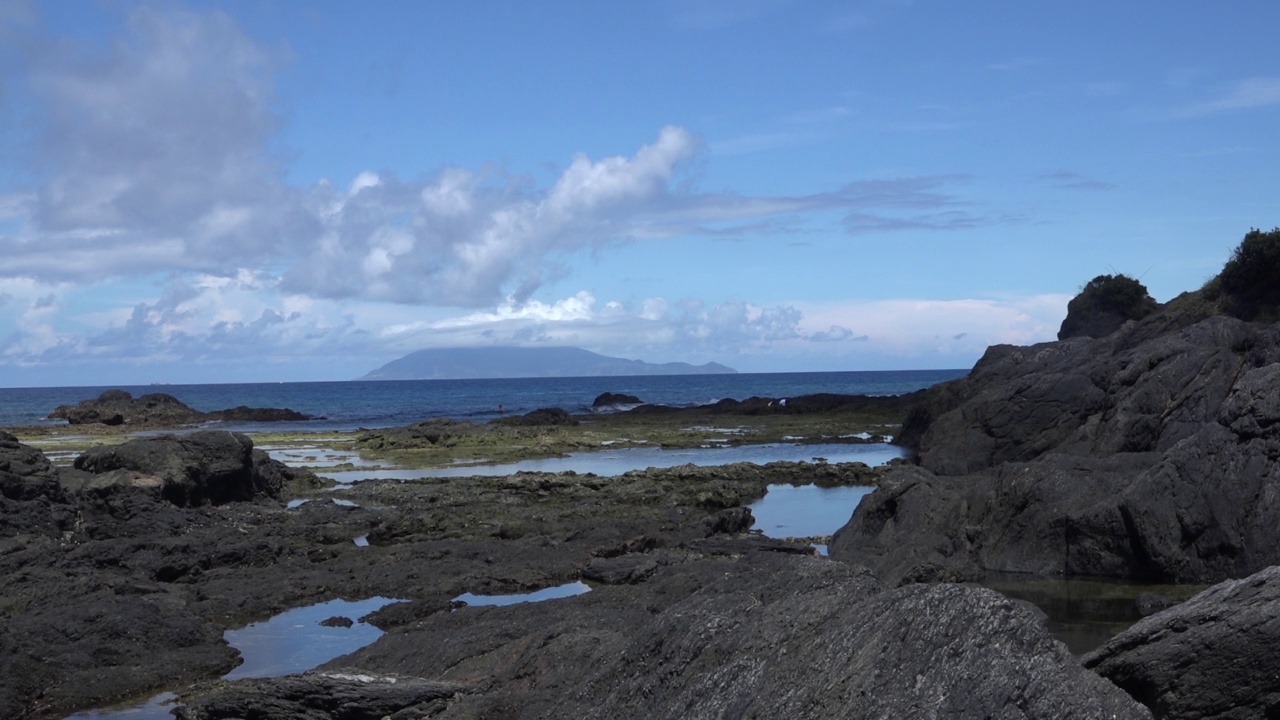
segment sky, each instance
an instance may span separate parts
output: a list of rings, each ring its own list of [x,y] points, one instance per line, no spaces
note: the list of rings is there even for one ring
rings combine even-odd
[[[993,344],[1053,340],[1071,297],[1096,274],[1124,273],[1140,279],[1162,303],[1214,276],[1247,231],[1280,226],[1280,4],[1273,0],[1077,2],[1026,0],[658,0],[650,3],[524,2],[0,0],[0,387],[352,379],[415,349],[466,346],[569,346],[653,362],[719,362],[745,372],[968,368]]]

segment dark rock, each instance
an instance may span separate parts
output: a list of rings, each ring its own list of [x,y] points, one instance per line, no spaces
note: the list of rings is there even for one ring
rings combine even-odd
[[[357,442],[362,446],[374,450],[385,450],[416,447],[420,447],[425,443],[431,445],[446,445],[453,439],[484,431],[482,426],[466,421],[458,421],[446,418],[438,418],[406,426],[365,431],[357,437]]]
[[[74,523],[75,512],[60,481],[59,474],[42,452],[37,449],[18,442],[16,437],[0,430],[0,538],[30,535],[58,536]]]
[[[56,471],[45,455],[37,449],[19,442],[13,435],[0,430],[0,496],[8,500],[27,501],[42,499],[57,502],[65,501]]]
[[[571,599],[503,608],[465,608],[392,631],[373,645],[331,665],[382,671],[392,667],[421,676],[472,683],[477,689],[456,698],[449,711],[456,717],[589,718],[653,718],[797,717],[812,718],[918,717],[926,707],[930,717],[995,717],[1028,718],[1089,717],[1148,718],[1148,713],[1115,687],[1081,668],[1062,645],[1051,639],[1031,611],[991,591],[967,586],[921,586],[889,591],[866,571],[826,560],[759,553],[736,559],[708,559],[667,564],[640,585],[606,586]]]
[[[1118,330],[1125,322],[1141,319],[1156,311],[1160,305],[1148,294],[1147,288],[1140,282],[1122,274],[1097,276],[1086,285],[1079,294],[1068,303],[1068,311],[1059,331],[1057,339],[1062,340],[1074,337],[1104,337]]]
[[[279,498],[283,482],[297,473],[261,453],[255,454],[251,440],[243,434],[220,431],[203,431],[182,435],[169,435],[131,440],[119,445],[93,449],[79,456],[74,463],[75,469],[96,474],[125,470],[161,479],[161,495],[171,503],[182,507],[250,500],[262,496]],[[132,485],[134,479],[125,479]]]
[[[279,422],[302,421],[317,419],[324,419],[312,416],[287,408],[253,408],[241,405],[234,408],[214,411],[206,414],[212,419],[228,422]]]
[[[582,579],[609,585],[634,584],[645,581],[658,570],[659,564],[653,557],[645,555],[628,555],[614,558],[599,557],[592,559],[582,573]]]
[[[734,507],[725,509],[705,518],[703,522],[707,536],[718,534],[736,534],[748,531],[754,525],[755,520],[749,508],[743,507]]]
[[[503,417],[492,420],[492,424],[508,426],[546,426],[577,425],[578,421],[563,408],[540,408],[523,415]]]
[[[342,616],[334,616],[321,621],[319,624],[325,627],[341,627],[348,628],[354,626],[354,621],[350,618]]]
[[[596,397],[592,404],[592,408],[638,405],[644,403],[641,399],[633,395],[609,392],[605,392]]]
[[[1095,575],[1167,582],[1214,582],[1280,563],[1280,526],[1271,521],[1280,509],[1280,404],[1274,389],[1280,382],[1280,326],[1253,325],[1220,315],[1201,320],[1184,300],[1101,339],[1075,339],[1025,348],[993,347],[968,377],[928,391],[908,435],[917,444],[918,470],[891,469],[879,491],[867,499],[831,544],[832,557],[868,563],[892,581],[978,578],[991,571],[1057,575]]]
[[[173,713],[181,720],[227,720],[247,718],[258,720],[380,720],[389,716],[393,718],[408,717],[416,718],[434,715],[445,709],[452,697],[470,689],[467,685],[396,676],[379,676],[358,673],[310,673],[279,678],[243,681],[190,701]]]
[[[194,409],[167,393],[151,393],[135,398],[128,392],[121,390],[108,390],[95,399],[85,400],[76,405],[60,405],[47,416],[52,419],[65,419],[71,425],[91,424],[122,425],[141,427],[177,427],[215,421],[257,422],[299,421],[316,418],[288,409],[240,407],[204,413]]]
[[[1280,664],[1280,567],[1271,567],[1247,578],[1225,582],[1211,588],[1181,604],[1140,621],[1082,660],[1085,666],[1098,672],[1152,710],[1157,717],[1183,720],[1195,718],[1273,718],[1280,709],[1280,677],[1275,670]]]
[[[1177,605],[1179,601],[1161,594],[1148,592],[1143,592],[1138,595],[1135,602],[1136,607],[1140,615],[1144,617],[1156,614]]]

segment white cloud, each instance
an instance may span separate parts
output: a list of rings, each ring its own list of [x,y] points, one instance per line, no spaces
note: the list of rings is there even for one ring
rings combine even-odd
[[[306,188],[287,185],[283,161],[272,150],[281,121],[273,109],[275,80],[284,60],[256,44],[225,14],[141,9],[129,13],[125,34],[104,48],[67,39],[26,45],[33,97],[44,120],[36,143],[41,185],[0,196],[0,248],[7,256],[0,275],[89,282],[164,272],[230,274],[249,268],[280,274],[289,293],[327,299],[358,299],[430,306],[489,307],[510,296],[522,303],[559,271],[569,254],[629,241],[682,236],[729,237],[792,230],[817,213],[846,213],[848,230],[969,227],[986,221],[966,210],[949,189],[961,176],[856,181],[834,191],[797,196],[751,196],[699,192],[676,180],[703,146],[687,129],[663,127],[655,141],[630,154],[599,158],[576,154],[549,187],[539,188],[527,177],[446,167],[429,180],[404,181],[389,173],[360,172],[343,191],[323,179]]]
[[[1181,117],[1196,117],[1234,111],[1245,110],[1280,105],[1280,77],[1253,77],[1236,81],[1218,97],[1212,100],[1184,108],[1176,114]]]

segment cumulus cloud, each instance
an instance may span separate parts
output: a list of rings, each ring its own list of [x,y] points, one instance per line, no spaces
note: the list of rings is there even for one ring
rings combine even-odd
[[[286,183],[286,161],[272,149],[282,122],[275,109],[275,81],[288,57],[255,44],[228,15],[138,8],[129,14],[123,36],[104,48],[61,39],[23,46],[30,91],[39,115],[34,186],[0,194],[0,243],[7,257],[0,275],[86,282],[164,272],[235,274],[242,268],[279,270],[287,292],[323,299],[351,298],[409,304],[489,308],[511,295],[522,302],[560,273],[565,256],[622,242],[683,236],[731,237],[796,229],[815,213],[844,212],[851,232],[908,226],[942,229],[979,224],[949,189],[965,179],[958,176],[864,180],[831,191],[797,196],[754,196],[699,192],[676,178],[704,146],[689,130],[671,125],[630,155],[571,158],[549,187],[539,188],[528,177],[445,167],[428,180],[403,180],[390,173],[362,172],[344,188],[322,180],[306,188]]]
[[[282,182],[283,170],[268,148],[280,123],[272,110],[274,76],[280,61],[257,46],[224,13],[163,12],[140,7],[127,17],[127,35],[103,50],[83,48],[62,40],[31,46],[27,59],[29,84],[39,119],[35,174],[43,183],[18,199],[30,198],[23,228],[4,239],[10,256],[5,273],[79,280],[165,270],[224,270],[273,255],[269,238],[306,229],[305,218],[292,217],[294,204]]]
[[[959,198],[964,175],[858,180],[828,191],[793,195],[753,195],[700,191],[684,172],[706,148],[691,130],[671,125],[613,156],[571,156],[547,184],[501,170],[453,167],[405,180],[386,170],[300,185],[287,181],[288,159],[277,150],[282,124],[274,86],[289,54],[261,46],[223,12],[184,12],[168,6],[129,11],[121,36],[105,44],[39,36],[38,25],[0,17],[2,37],[23,39],[3,48],[6,70],[17,68],[36,128],[18,144],[29,146],[30,166],[6,175],[0,191],[0,357],[16,366],[71,359],[188,363],[345,356],[380,360],[421,347],[467,344],[559,343],[655,359],[719,359],[782,347],[805,353],[884,344],[884,336],[857,317],[820,318],[798,305],[651,297],[628,302],[583,292],[558,299],[539,299],[551,281],[563,279],[572,255],[655,238],[791,236],[826,221],[855,234],[909,228],[943,230],[993,223]]]

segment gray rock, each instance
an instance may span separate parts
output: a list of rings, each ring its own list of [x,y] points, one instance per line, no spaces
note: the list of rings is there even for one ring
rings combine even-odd
[[[183,435],[170,435],[130,440],[119,445],[93,449],[79,456],[74,463],[75,469],[95,474],[124,470],[161,479],[161,495],[171,503],[183,507],[251,500],[261,496],[277,498],[285,481],[297,474],[260,451],[254,451],[252,441],[243,434],[220,431],[202,431]],[[133,482],[126,478],[122,482]]]
[[[57,536],[73,523],[74,509],[70,505],[57,471],[42,452],[37,449],[21,443],[9,433],[0,430],[0,538],[27,535]]]
[[[1221,583],[1185,602],[1143,620],[1084,658],[1083,662],[1150,708],[1157,717],[1184,720],[1207,718],[1234,719],[1275,717],[1280,710],[1280,631],[1280,567],[1272,567],[1243,579]]]
[[[52,419],[65,419],[70,425],[101,424],[112,426],[127,425],[137,427],[176,427],[214,421],[257,422],[299,421],[312,418],[294,410],[278,408],[252,408],[245,406],[209,412],[195,410],[168,393],[151,393],[135,398],[126,391],[114,389],[103,392],[98,398],[85,400],[75,405],[64,405],[56,408],[47,416]]]
[[[968,377],[929,392],[903,433],[918,446],[919,470],[894,470],[831,543],[831,556],[851,562],[866,562],[892,582],[978,578],[991,571],[1057,575],[1093,575],[1170,582],[1212,582],[1243,575],[1280,562],[1280,527],[1272,521],[1280,508],[1280,402],[1280,326],[1263,326],[1221,316],[1201,319],[1175,308],[1132,323],[1102,339],[1075,339],[1025,348],[993,347]]]
[[[258,720],[380,720],[384,718],[418,718],[433,715],[444,709],[451,697],[468,688],[464,685],[393,676],[380,676],[362,673],[308,673],[303,675],[239,682],[176,709],[175,714],[180,720],[229,720],[247,718]]]
[[[961,717],[1038,718],[1087,717],[1148,718],[1150,714],[1121,691],[1083,668],[1046,632],[1034,613],[994,592],[969,585],[921,585],[891,591],[865,570],[821,559],[754,552],[737,558],[667,559],[656,574],[640,585],[602,588],[570,599],[500,608],[464,608],[392,630],[374,645],[328,666],[400,671],[474,686],[451,704],[448,717],[595,718],[774,718]]]

